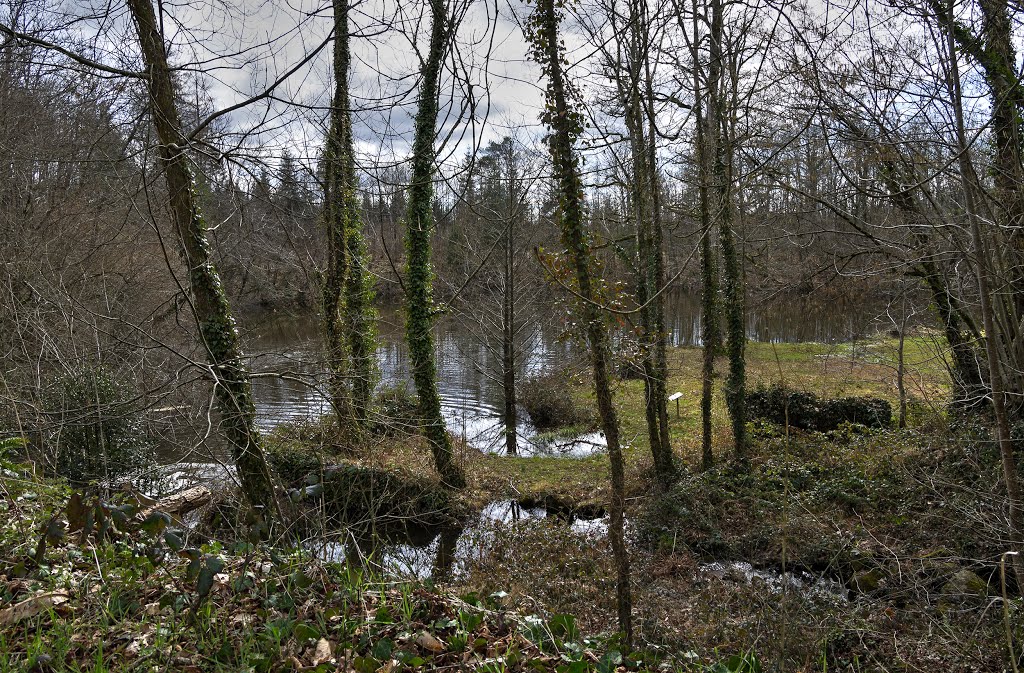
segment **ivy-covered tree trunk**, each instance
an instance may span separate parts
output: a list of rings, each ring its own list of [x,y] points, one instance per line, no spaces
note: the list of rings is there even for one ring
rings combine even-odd
[[[725,396],[734,435],[734,455],[739,462],[746,459],[745,348],[746,339],[742,263],[735,239],[732,182],[733,151],[730,125],[727,119],[725,100],[725,70],[723,60],[724,22],[723,0],[711,0],[710,55],[708,86],[708,131],[715,135],[715,151],[713,157],[713,178],[714,184],[712,210],[717,223],[723,264],[723,306],[726,325],[726,349],[729,361],[729,372],[725,387]]]
[[[1014,24],[1007,0],[979,0],[982,17],[981,31],[984,41],[980,61],[992,98],[991,125],[994,138],[995,154],[992,169],[996,203],[1001,227],[1008,232],[1014,255],[1008,264],[1015,290],[1013,300],[1018,315],[1024,315],[1024,129],[1024,85],[1019,76],[1013,30]],[[1019,332],[1017,338],[1024,338]]]
[[[731,185],[731,171],[727,166],[731,161],[726,159],[726,166],[719,166],[719,210],[720,214],[719,233],[723,265],[723,304],[726,326],[726,350],[729,362],[729,371],[725,387],[725,396],[733,431],[735,458],[739,461],[745,460],[747,451],[746,416],[746,403],[745,399],[746,385],[745,352],[746,336],[742,261],[735,239]]]
[[[348,219],[356,214],[350,210],[350,200],[354,200],[354,164],[352,156],[352,134],[349,108],[348,81],[349,60],[347,0],[334,0],[335,37],[333,59],[335,86],[329,123],[325,141],[324,164],[324,200],[323,213],[327,244],[327,266],[322,291],[322,305],[324,334],[328,366],[330,370],[329,390],[332,406],[340,428],[347,426],[352,419],[347,346],[343,322],[344,290],[348,273],[349,257],[347,245]]]
[[[340,424],[344,424],[353,418],[360,425],[365,423],[372,395],[374,378],[375,324],[370,277],[366,270],[368,259],[362,227],[355,162],[348,79],[351,61],[348,28],[348,0],[334,0],[335,35],[334,50],[335,89],[325,152],[325,198],[324,213],[328,243],[328,267],[323,290],[325,337],[332,377],[331,388],[332,400]]]
[[[574,144],[583,128],[583,116],[576,108],[579,95],[563,71],[564,53],[559,42],[558,25],[561,19],[554,0],[538,0],[538,5],[526,24],[527,36],[532,45],[532,57],[541,65],[546,81],[546,104],[541,120],[552,130],[547,139],[559,196],[558,220],[579,296],[579,310],[590,350],[596,400],[609,455],[612,488],[609,512],[609,536],[617,572],[617,613],[625,650],[630,650],[632,642],[631,598],[629,560],[624,538],[624,463],[620,443],[617,413],[613,403],[609,368],[610,352],[607,327],[597,300],[599,279],[592,276],[593,265],[589,235],[585,228],[582,178]]]
[[[214,379],[215,398],[225,437],[230,447],[244,495],[267,525],[277,516],[277,505],[272,480],[254,424],[255,412],[248,375],[244,367],[237,330],[217,272],[211,260],[205,224],[199,206],[185,138],[176,106],[173,80],[167,57],[166,48],[151,0],[127,0],[127,5],[133,18],[149,77],[148,84],[153,121],[160,143],[160,163],[164,170],[171,216],[180,245],[179,252],[188,272],[191,299],[201,338],[211,365],[209,370]]]
[[[1024,332],[1021,323],[1024,312],[1024,128],[1024,84],[1017,75],[1017,60],[1010,3],[1005,0],[978,0],[981,18],[978,29],[955,19],[954,3],[943,0],[930,0],[932,9],[949,36],[951,55],[957,46],[981,67],[991,102],[991,123],[993,154],[990,170],[992,177],[991,204],[984,212],[995,220],[1000,242],[993,246],[992,273],[1008,281],[1009,289],[993,296],[994,319],[1000,328],[999,339],[987,339],[987,347],[996,347],[1005,365],[1008,413],[1012,416],[1021,415],[1024,402]]]
[[[352,395],[353,411],[357,422],[362,426],[366,423],[372,401],[377,374],[376,349],[377,341],[376,312],[373,306],[374,294],[372,276],[368,271],[369,256],[359,217],[350,220],[346,240],[346,247],[349,259],[349,272],[346,279],[346,298],[344,312],[347,331],[347,342],[352,369]]]
[[[713,168],[713,159],[717,152],[717,134],[704,103],[705,94],[701,82],[700,54],[698,48],[700,41],[698,4],[693,0],[694,31],[692,53],[694,64],[694,111],[696,119],[695,147],[698,178],[698,203],[700,227],[701,295],[702,390],[701,395],[702,463],[704,469],[710,468],[714,462],[712,416],[715,370],[715,359],[721,344],[718,316],[718,274],[713,233],[714,229],[711,200],[711,179]]]
[[[946,33],[950,67],[947,71],[947,88],[953,103],[960,174],[967,214],[969,219],[983,326],[985,332],[989,382],[996,425],[996,438],[999,449],[1007,498],[1007,516],[1009,524],[1010,561],[1019,587],[1024,586],[1024,504],[1011,431],[1003,364],[1000,357],[1000,343],[1013,343],[1012,335],[1006,333],[1006,313],[1016,319],[1011,307],[1018,299],[1014,298],[1000,307],[994,285],[993,260],[998,258],[998,253],[990,251],[986,233],[982,229],[976,203],[980,185],[969,155],[963,108],[959,68],[956,58],[953,12],[951,3],[946,13],[941,7],[938,16],[947,18]],[[1000,68],[1010,65],[1002,59],[1013,55],[1012,44],[1002,42],[1009,39],[1008,27],[1001,23],[1006,17],[1005,1],[987,0],[982,2],[985,28],[988,33],[987,58]],[[1006,123],[1019,127],[1020,121],[1001,119],[997,100],[993,112],[993,123],[997,137],[997,155],[1009,150],[999,146],[1000,125]],[[999,77],[1007,73],[986,72],[994,99],[1000,91],[1012,97],[1012,91],[1005,90]],[[998,170],[1013,170],[1012,166],[1000,166],[1007,158],[997,157]],[[1002,325],[996,325],[999,313],[1004,318]],[[1020,148],[1018,144],[1016,161],[1020,161]],[[1005,208],[1013,209],[1013,204],[1001,204]]]
[[[431,15],[431,30],[427,57],[422,66],[418,108],[415,120],[411,180],[406,221],[406,246],[407,256],[405,285],[407,318],[406,333],[419,405],[423,433],[429,442],[438,472],[445,485],[455,488],[465,486],[465,478],[455,460],[453,448],[442,417],[440,397],[437,389],[433,326],[434,320],[432,290],[431,237],[434,227],[432,207],[435,154],[435,129],[438,112],[438,86],[447,35],[447,18],[444,0],[429,0]]]
[[[667,381],[668,373],[665,315],[665,300],[666,280],[662,211],[662,190],[657,168],[657,144],[656,113],[654,109],[653,76],[649,59],[644,59],[648,132],[647,141],[648,164],[651,168],[652,246],[650,257],[652,284],[656,292],[652,307],[653,316],[652,327],[655,338],[653,364],[656,387],[655,396],[658,401],[658,413],[666,480],[674,479],[677,472],[671,441],[669,426]],[[643,52],[647,52],[650,45],[646,41]]]

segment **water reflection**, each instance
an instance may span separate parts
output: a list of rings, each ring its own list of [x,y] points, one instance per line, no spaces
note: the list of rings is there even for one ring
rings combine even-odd
[[[537,506],[526,507],[514,500],[500,500],[487,504],[475,520],[461,526],[423,526],[409,525],[385,531],[348,531],[343,538],[310,545],[313,552],[325,560],[357,564],[380,573],[406,578],[445,580],[464,577],[472,560],[485,558],[490,552],[498,525],[534,525],[546,519],[567,526],[573,533],[600,538],[607,534],[608,518],[600,511],[588,515]]]
[[[327,381],[321,354],[319,326],[315,318],[266,319],[243,330],[248,338],[247,352],[255,354],[252,370],[265,373],[253,380],[259,426],[266,431],[283,422],[316,419],[331,411],[323,392]],[[440,319],[437,328],[438,383],[444,419],[450,431],[480,451],[504,452],[504,429],[500,422],[503,397],[499,373],[500,353],[481,337],[482,328],[473,324],[472,310],[458,316]],[[880,311],[879,307],[832,302],[821,305],[800,301],[787,301],[769,305],[753,306],[747,311],[748,335],[752,340],[777,342],[846,341],[868,332]],[[563,337],[563,328],[539,317],[527,331],[520,364],[520,377],[556,370],[574,357],[573,348]],[[394,309],[382,312],[376,356],[382,385],[404,385],[413,390],[401,311]],[[586,456],[604,448],[604,438],[597,433],[582,437],[541,441],[523,412],[517,427],[520,455]],[[668,297],[666,326],[672,346],[700,345],[701,316],[698,296],[675,292]]]

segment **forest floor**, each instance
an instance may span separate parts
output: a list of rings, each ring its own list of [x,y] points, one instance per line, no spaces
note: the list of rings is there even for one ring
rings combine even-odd
[[[0,559],[0,670],[354,670],[363,673],[430,668],[579,671],[612,669],[835,671],[1009,671],[1008,635],[1018,657],[1024,634],[1024,609],[1019,598],[1004,602],[999,562],[1006,547],[997,453],[982,422],[951,421],[944,407],[949,387],[942,346],[923,332],[905,343],[909,408],[907,430],[873,430],[852,426],[830,433],[805,432],[752,423],[751,459],[743,470],[727,461],[731,437],[720,393],[713,417],[718,466],[700,471],[699,393],[700,350],[672,349],[669,391],[684,392],[679,418],[670,408],[672,440],[682,474],[671,490],[655,486],[646,442],[641,381],[622,381],[615,390],[626,447],[634,609],[641,656],[621,662],[615,638],[614,574],[604,536],[580,532],[555,517],[527,522],[496,522],[487,530],[486,551],[461,559],[460,571],[445,581],[404,580],[314,558],[305,548],[287,552],[245,542],[199,544],[158,517],[127,517],[117,503],[101,504],[83,534],[84,508],[66,508],[71,491],[60,483],[38,479],[22,466],[4,463]],[[895,402],[895,340],[881,336],[858,344],[749,344],[750,385],[778,383],[827,396],[874,395]],[[607,458],[520,458],[484,454],[460,447],[469,486],[457,499],[458,511],[471,513],[500,498],[598,511],[607,500]],[[428,453],[416,437],[383,434],[337,459],[422,481],[431,472]],[[296,432],[286,438],[330,453],[332,439],[319,432]],[[570,392],[584,403],[589,396],[586,372],[577,372]]]

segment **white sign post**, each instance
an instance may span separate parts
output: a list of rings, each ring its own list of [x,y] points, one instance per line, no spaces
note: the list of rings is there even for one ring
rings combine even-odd
[[[681,417],[680,416],[680,405],[679,401],[683,394],[682,392],[676,392],[668,397],[668,401],[675,401],[676,403],[677,418]]]

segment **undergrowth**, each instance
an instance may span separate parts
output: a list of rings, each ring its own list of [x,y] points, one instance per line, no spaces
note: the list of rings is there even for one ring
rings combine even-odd
[[[572,615],[539,610],[531,614],[509,610],[504,592],[459,595],[424,582],[399,581],[355,564],[321,561],[300,548],[241,541],[229,544],[207,539],[160,511],[146,511],[131,499],[74,493],[62,482],[39,478],[30,466],[2,460],[4,513],[0,528],[0,671],[354,671],[361,673],[458,668],[500,673],[505,671],[610,672],[616,670],[705,670],[700,662],[671,662],[663,654],[643,652],[622,656],[615,634],[593,635],[582,632]],[[724,661],[717,670],[754,670],[752,655]]]

